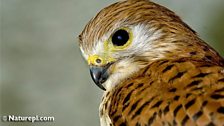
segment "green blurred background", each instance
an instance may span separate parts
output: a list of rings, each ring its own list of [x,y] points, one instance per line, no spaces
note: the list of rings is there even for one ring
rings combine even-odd
[[[27,116],[31,115],[48,116],[54,116],[56,121],[45,123],[41,122],[37,123],[17,123],[1,122],[1,126],[7,126],[11,125],[22,126],[99,126],[98,107],[101,99],[102,91],[93,83],[89,74],[88,67],[82,58],[78,46],[76,38],[90,18],[94,16],[99,10],[116,1],[114,0],[63,0],[1,0],[0,6],[1,12],[1,62],[0,72],[1,94],[1,115],[16,115]],[[197,31],[201,38],[207,42],[224,56],[224,0],[218,0],[213,1],[209,0],[168,0],[154,0],[176,12],[184,21]]]

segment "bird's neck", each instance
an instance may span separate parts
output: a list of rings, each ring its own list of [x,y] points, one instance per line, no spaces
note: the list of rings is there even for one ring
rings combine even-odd
[[[171,59],[184,58],[188,58],[193,59],[200,60],[212,63],[217,65],[224,66],[224,59],[220,56],[218,52],[215,51],[215,50],[202,40],[195,34],[191,35],[193,34],[187,35],[181,35],[173,37],[170,37],[170,36],[161,40],[157,41],[155,45],[153,45],[151,50],[140,55],[140,57],[144,57],[149,64],[155,61],[163,59]]]

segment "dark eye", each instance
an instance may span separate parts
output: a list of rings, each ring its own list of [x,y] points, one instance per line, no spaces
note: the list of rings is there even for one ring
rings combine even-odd
[[[126,44],[128,42],[129,38],[129,33],[125,30],[119,30],[115,32],[112,37],[112,41],[113,45],[118,46],[122,46]]]

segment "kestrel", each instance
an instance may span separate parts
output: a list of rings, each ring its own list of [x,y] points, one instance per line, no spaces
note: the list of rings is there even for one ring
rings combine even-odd
[[[89,66],[92,79],[101,89],[105,90],[102,101],[100,105],[100,120],[101,126],[176,126],[224,126],[224,59],[211,47],[207,44],[185,23],[172,11],[162,6],[147,0],[127,0],[115,3],[103,9],[92,19],[91,19],[82,32],[79,37],[79,44],[81,51]]]

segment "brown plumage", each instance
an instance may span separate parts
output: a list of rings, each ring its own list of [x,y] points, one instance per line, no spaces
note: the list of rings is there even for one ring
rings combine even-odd
[[[84,56],[91,68],[91,74],[94,81],[99,87],[106,90],[100,107],[101,126],[143,126],[147,125],[162,126],[177,125],[196,126],[224,126],[224,59],[212,48],[202,40],[198,36],[195,31],[182,21],[175,13],[164,7],[147,0],[128,0],[115,3],[101,10],[87,25],[79,37],[81,50]]]
[[[210,124],[224,126],[224,77],[222,72],[223,68],[222,67],[200,61],[182,58],[184,59],[166,60],[161,60],[154,62],[141,71],[140,74],[133,77],[118,85],[111,91],[106,93],[105,103],[101,113],[108,112],[111,119],[114,125],[118,126],[124,123],[130,126],[143,125],[141,126],[150,125],[185,125],[192,126],[197,125],[201,126]]]

